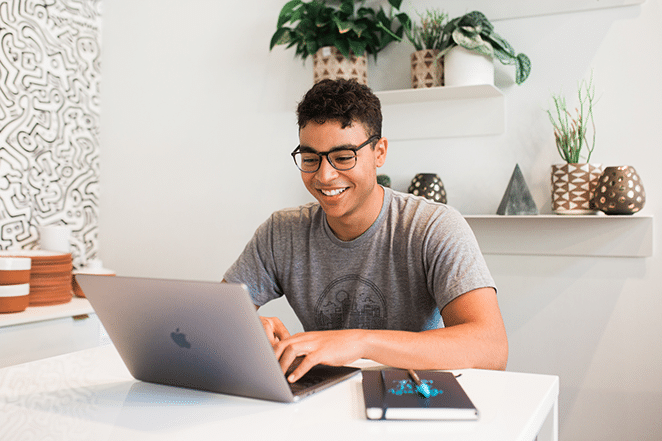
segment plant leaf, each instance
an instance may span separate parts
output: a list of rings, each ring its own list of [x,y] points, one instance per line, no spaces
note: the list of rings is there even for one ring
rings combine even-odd
[[[302,2],[302,0],[290,0],[284,5],[279,14],[277,25],[277,29],[281,27],[287,22],[292,20],[292,15],[295,8],[299,6]],[[297,20],[291,21],[293,22]]]
[[[281,27],[274,33],[271,39],[270,46],[270,50],[274,48],[276,45],[285,44],[290,41],[289,35],[290,29]]]
[[[522,83],[527,79],[530,74],[531,68],[531,62],[528,56],[521,53],[517,55],[516,82],[518,85]]]
[[[469,50],[492,57],[494,53],[492,46],[481,38],[479,34],[470,35],[463,32],[461,28],[457,28],[452,35],[456,44]]]
[[[350,57],[350,46],[348,41],[344,39],[336,39],[334,46],[340,51],[342,55],[349,59]]]
[[[354,1],[352,0],[343,0],[340,6],[339,10],[345,14],[347,16],[351,16],[354,12]]]
[[[350,40],[349,43],[352,52],[357,56],[362,56],[365,54],[366,50],[367,42],[359,40]]]

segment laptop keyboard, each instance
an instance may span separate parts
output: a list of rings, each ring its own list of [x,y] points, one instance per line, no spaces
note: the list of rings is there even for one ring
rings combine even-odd
[[[318,385],[330,379],[329,374],[326,369],[318,369],[322,366],[316,366],[305,374],[300,379],[293,383],[289,383],[290,387],[294,395]],[[286,378],[301,362],[304,357],[301,356],[296,358],[292,364],[288,369],[285,375]]]

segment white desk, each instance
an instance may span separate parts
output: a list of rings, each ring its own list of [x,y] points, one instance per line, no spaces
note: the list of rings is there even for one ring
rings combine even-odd
[[[96,348],[0,369],[0,439],[105,440],[176,440],[189,439],[256,440],[381,440],[423,439],[511,441],[535,439],[537,433],[539,441],[557,440],[559,380],[555,376],[474,370],[464,370],[458,379],[481,412],[479,422],[422,422],[370,421],[365,419],[360,379],[360,375],[294,404],[283,404],[157,385],[134,381],[111,344]]]

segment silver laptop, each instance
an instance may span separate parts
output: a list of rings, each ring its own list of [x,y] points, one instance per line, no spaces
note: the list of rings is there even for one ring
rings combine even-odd
[[[318,365],[296,383],[287,382],[265,333],[256,310],[244,285],[224,283],[184,281],[80,274],[75,277],[131,374],[138,380],[149,382],[282,402],[291,402],[337,383],[359,372],[356,368]]]

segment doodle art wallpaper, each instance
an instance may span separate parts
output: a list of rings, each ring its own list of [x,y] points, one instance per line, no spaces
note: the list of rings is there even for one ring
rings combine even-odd
[[[99,124],[100,110],[99,94],[100,74],[101,0],[0,0],[0,249],[23,249],[36,248],[38,241],[37,227],[47,225],[68,225],[72,231],[72,253],[76,267],[95,255],[98,250]]]

